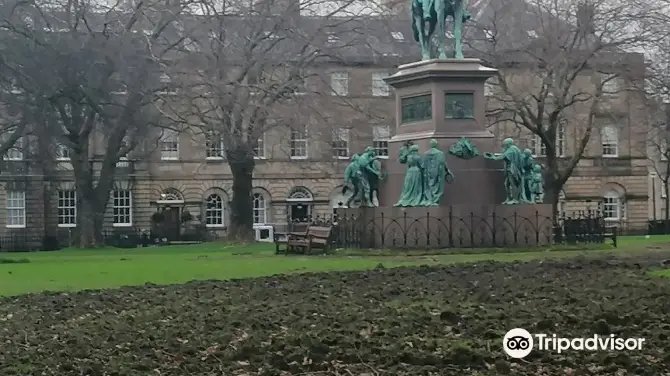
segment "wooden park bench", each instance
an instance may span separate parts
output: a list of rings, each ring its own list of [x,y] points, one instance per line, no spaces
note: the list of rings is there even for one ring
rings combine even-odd
[[[311,254],[313,249],[320,249],[326,252],[329,248],[332,229],[332,226],[322,226],[310,225],[307,229],[305,233],[291,232],[286,234],[285,238],[280,240],[279,244],[276,240],[276,251],[277,255],[281,251],[279,248],[281,244],[285,245],[284,254],[297,253]]]
[[[289,240],[296,238],[305,238],[307,235],[307,231],[309,226],[305,226],[304,230],[295,228],[297,229],[290,228],[288,232],[280,232],[274,231],[274,241],[276,249],[276,254],[280,254],[282,252],[286,254],[289,253],[289,247],[290,249]],[[280,248],[283,246],[283,249]]]

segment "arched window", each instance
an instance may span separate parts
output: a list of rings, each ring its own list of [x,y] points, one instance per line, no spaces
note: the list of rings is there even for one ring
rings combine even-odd
[[[265,224],[267,221],[267,214],[266,201],[262,194],[256,192],[253,196],[253,216],[254,224]]]
[[[216,194],[211,194],[206,201],[206,210],[205,212],[206,226],[211,227],[222,227],[224,223],[223,221],[224,215],[224,210],[223,201],[220,195]]]
[[[183,197],[180,192],[174,189],[170,188],[162,192],[160,195],[158,202],[163,203],[172,202],[176,203],[180,203],[183,202]]]
[[[614,191],[608,191],[603,198],[603,215],[604,219],[609,220],[615,221],[620,219],[625,218],[625,203],[618,192]]]
[[[312,211],[313,197],[312,193],[304,187],[297,187],[292,190],[287,199],[288,207],[289,221],[292,222],[297,221],[302,222],[306,222],[310,220]]]
[[[288,200],[286,201],[301,202],[309,202],[313,201],[313,197],[311,193],[306,188],[300,187],[298,187],[293,189],[289,195]]]

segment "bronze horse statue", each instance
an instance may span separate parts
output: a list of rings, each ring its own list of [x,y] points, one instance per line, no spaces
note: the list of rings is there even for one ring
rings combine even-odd
[[[446,30],[445,25],[447,16],[451,16],[454,20],[453,34],[455,39],[454,54],[456,59],[463,59],[462,47],[461,40],[463,23],[467,21],[471,18],[471,14],[465,8],[465,0],[412,0],[411,5],[411,13],[413,18],[412,27],[415,41],[419,42],[422,53],[422,60],[427,60],[431,59],[430,52],[430,39],[437,28],[438,34],[438,47],[439,59],[447,59],[445,50],[446,38]]]

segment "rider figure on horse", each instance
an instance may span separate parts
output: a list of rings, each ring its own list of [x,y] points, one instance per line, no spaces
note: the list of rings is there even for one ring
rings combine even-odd
[[[463,59],[461,42],[462,28],[463,23],[470,19],[471,15],[465,8],[465,4],[466,0],[412,0],[411,5],[411,12],[413,16],[412,26],[415,40],[420,44],[422,55],[422,60],[428,60],[431,58],[430,49],[431,44],[430,41],[433,34],[437,28],[438,36],[438,51],[440,59],[446,59],[446,42],[445,27],[446,17],[451,16],[454,20],[453,34],[454,36],[454,58],[459,59]]]

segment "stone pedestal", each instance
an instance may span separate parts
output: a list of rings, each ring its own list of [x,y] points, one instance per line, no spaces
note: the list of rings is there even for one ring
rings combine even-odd
[[[382,185],[380,195],[380,206],[385,207],[394,205],[398,200],[403,184],[406,166],[397,161],[399,150],[408,139],[418,145],[422,154],[429,148],[429,139],[436,138],[440,148],[447,156],[447,163],[457,179],[446,186],[445,195],[439,206],[446,206],[466,204],[479,205],[496,205],[504,202],[503,163],[489,160],[479,156],[469,160],[460,159],[448,153],[448,149],[463,137],[467,137],[481,152],[500,152],[501,145],[496,144],[494,135],[488,130],[485,112],[485,81],[495,75],[498,70],[482,66],[479,59],[434,59],[400,66],[398,73],[386,78],[386,82],[396,90],[396,131],[389,143],[389,160],[385,163],[388,173],[388,180]],[[456,95],[463,99],[461,103],[471,104],[471,109],[453,116],[454,110],[447,110],[447,105]]]

